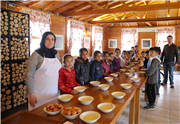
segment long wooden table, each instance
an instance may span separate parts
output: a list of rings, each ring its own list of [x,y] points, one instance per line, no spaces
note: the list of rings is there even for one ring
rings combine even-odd
[[[130,103],[130,108],[129,123],[132,124],[134,121],[134,111],[138,114],[139,114],[140,96],[140,90],[143,86],[145,83],[147,78],[143,76],[139,76],[138,71],[132,76],[135,77],[139,77],[141,80],[137,83],[132,83],[131,79],[124,74],[126,73],[122,73],[111,82],[108,82],[104,79],[100,80],[101,84],[109,84],[110,88],[106,91],[101,91],[98,87],[94,87],[89,84],[87,85],[89,89],[81,93],[76,94],[71,101],[67,103],[63,103],[56,99],[50,102],[49,103],[51,104],[55,102],[57,102],[63,105],[63,107],[67,107],[74,106],[81,108],[83,112],[86,111],[90,111],[90,110],[99,112],[101,114],[101,118],[95,123],[98,124],[110,124],[110,123],[114,124],[118,119],[122,113],[129,103]],[[30,111],[30,113],[38,115],[49,118],[50,119],[62,122],[69,121],[64,116],[59,113],[58,115],[52,116],[49,115],[44,112],[43,109],[48,103],[46,103],[46,104],[43,105],[34,110]],[[97,105],[103,102],[110,102],[116,105],[116,108],[111,112],[106,114],[101,112],[102,111],[98,110]],[[86,106],[82,105],[78,100],[78,97],[83,96],[85,95],[94,96],[94,100],[90,105]],[[115,91],[121,91],[126,93],[126,96],[122,99],[118,100],[113,98],[114,97],[110,94]],[[130,83],[133,85],[130,89],[126,90],[119,85],[123,83]],[[84,122],[79,119],[79,117],[73,120],[70,120],[72,122],[75,124],[83,124]],[[135,115],[135,122],[139,121],[140,120],[136,118],[140,116]],[[135,102],[137,107],[135,110]]]
[[[56,99],[45,104],[29,112],[31,114],[47,118],[47,119],[58,122],[63,123],[67,121],[73,122],[75,124],[84,124],[84,123],[78,116],[77,118],[73,120],[69,120],[67,119],[60,113],[56,115],[52,116],[44,112],[43,108],[49,103],[51,104],[57,102],[63,105],[64,108],[74,106],[78,107],[82,109],[82,112],[87,111],[96,111],[100,113],[102,117],[94,124],[115,124],[118,119],[129,103],[130,103],[129,116],[129,124],[133,124],[134,122],[134,112],[135,114],[135,124],[138,124],[139,122],[140,101],[140,91],[145,83],[147,78],[143,76],[139,76],[138,71],[138,70],[134,73],[133,77],[139,77],[140,79],[141,80],[137,83],[132,83],[131,79],[124,74],[126,73],[120,73],[118,77],[115,77],[113,81],[112,82],[108,82],[104,79],[100,80],[101,84],[109,84],[110,88],[106,91],[101,91],[98,87],[94,87],[89,84],[87,86],[90,88],[84,91],[84,92],[73,95],[73,97],[71,101],[66,103],[64,103]],[[109,102],[113,103],[116,107],[112,112],[108,113],[102,113],[97,107],[98,103]],[[81,104],[77,99],[81,96],[86,96],[84,95],[93,96],[94,100],[90,105],[86,106]],[[118,100],[114,98],[111,94],[111,93],[115,91],[121,91],[126,93],[126,96],[122,99]],[[130,83],[133,85],[130,89],[126,90],[119,85],[123,83]]]

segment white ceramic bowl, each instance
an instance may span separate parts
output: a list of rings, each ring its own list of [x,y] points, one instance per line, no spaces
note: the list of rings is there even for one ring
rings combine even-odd
[[[77,86],[73,88],[75,89],[73,90],[77,90],[78,92],[82,92],[87,88],[83,86]]]
[[[134,70],[127,70],[131,73],[134,73],[136,71]]]
[[[61,114],[64,116],[66,116],[64,117],[70,120],[72,120],[78,117],[78,115],[83,111],[78,107],[75,107],[81,110],[82,111],[77,114],[75,115],[67,115],[63,114],[64,110],[64,108],[61,112]],[[72,107],[71,106],[71,108],[72,108]]]
[[[105,77],[106,81],[110,82],[115,78],[112,77]]]
[[[128,77],[132,77],[133,73],[125,73]]]
[[[116,77],[119,75],[116,73],[113,73],[109,75]]]
[[[87,111],[82,113],[81,113],[79,117],[80,117],[80,119],[86,123],[91,124],[91,123],[95,123],[101,116],[100,113],[99,113],[95,111]]]
[[[91,104],[91,102],[95,99],[91,96],[82,96],[77,99],[82,103],[80,104],[87,105]]]
[[[65,94],[58,96],[58,99],[62,102],[69,102],[73,97],[73,95],[69,94]]]
[[[145,73],[144,71],[139,71],[139,74],[143,76]]]
[[[146,71],[148,69],[145,68],[143,68],[139,70],[143,71]]]
[[[114,96],[114,98],[118,99],[122,99],[126,94],[126,93],[118,91],[110,93]]]
[[[125,72],[127,70],[125,69],[120,69],[120,71]]]
[[[110,86],[109,84],[100,84],[98,87],[102,90],[104,91],[108,89]]]
[[[133,67],[130,69],[135,70],[137,69],[137,67]]]
[[[111,103],[102,103],[98,104],[97,108],[99,109],[104,113],[108,113],[112,111],[115,107],[115,105]]]
[[[96,81],[92,81],[89,83],[93,86],[97,86],[102,82]]]
[[[55,115],[59,113],[63,108],[63,106],[60,110],[53,112],[48,112],[46,109],[46,107],[44,107],[44,111],[48,114],[51,115]]]
[[[130,66],[125,66],[126,68],[130,68]]]
[[[140,78],[131,78],[132,81],[136,83],[140,81]]]
[[[121,84],[121,85],[124,89],[128,89],[131,88],[132,85],[130,84]]]

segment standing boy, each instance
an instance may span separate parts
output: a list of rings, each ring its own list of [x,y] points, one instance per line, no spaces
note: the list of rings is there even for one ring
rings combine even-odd
[[[149,102],[144,108],[145,109],[149,110],[153,110],[154,108],[156,96],[156,85],[158,81],[158,72],[161,66],[160,64],[160,60],[156,55],[156,48],[152,47],[151,47],[149,51],[150,51],[149,53],[151,58],[149,59],[146,72],[145,71],[145,76],[149,77],[148,78],[146,84],[147,82],[146,91]]]

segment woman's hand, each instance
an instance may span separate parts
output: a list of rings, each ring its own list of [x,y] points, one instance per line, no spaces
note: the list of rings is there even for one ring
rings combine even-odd
[[[34,93],[29,95],[30,97],[29,102],[32,107],[35,107],[35,102],[37,105],[37,98]]]
[[[71,90],[71,94],[77,94],[79,92],[76,90]]]

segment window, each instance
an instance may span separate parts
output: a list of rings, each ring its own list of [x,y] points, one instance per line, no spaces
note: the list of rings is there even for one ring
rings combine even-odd
[[[121,51],[126,50],[131,50],[131,47],[137,45],[137,29],[122,29],[121,34]]]
[[[30,43],[30,56],[36,49],[40,48],[40,46],[41,38],[44,32],[49,31],[50,31],[50,26],[49,24],[45,24],[37,22],[34,22],[30,21],[30,35],[31,33],[30,40],[31,38]]]
[[[79,22],[75,21],[68,21],[68,27],[67,34],[68,40],[67,44],[68,48],[68,52],[73,56],[78,56],[79,54],[79,49],[83,47],[84,30],[84,23]]]
[[[167,37],[168,35],[172,35],[173,37],[173,39],[175,38],[174,37],[175,32],[174,27],[168,27],[170,28],[166,27],[168,28],[156,28],[156,46],[160,47],[162,52],[163,49],[165,44],[166,45],[168,42],[167,41]],[[173,40],[173,42],[175,41]]]
[[[100,50],[98,51],[102,52],[102,47],[103,33],[103,28],[101,27],[97,27],[93,26],[92,31],[92,37],[93,45],[92,43],[93,48],[93,52],[97,50]]]

